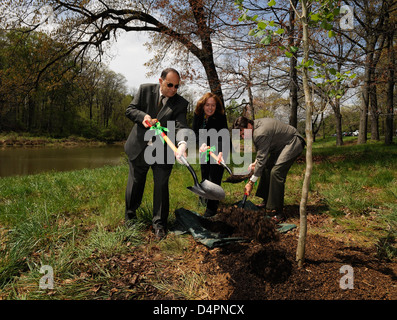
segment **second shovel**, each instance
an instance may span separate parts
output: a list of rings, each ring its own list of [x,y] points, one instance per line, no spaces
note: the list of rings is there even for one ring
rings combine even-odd
[[[204,180],[199,184],[197,176],[194,170],[188,162],[186,158],[182,155],[180,158],[182,162],[188,169],[192,176],[194,180],[194,186],[188,187],[189,190],[206,199],[213,200],[223,200],[225,197],[225,192],[222,187],[208,180]],[[160,132],[161,136],[164,140],[175,153],[177,152],[177,148],[174,144],[163,131]],[[150,127],[153,126],[146,120],[146,124]]]

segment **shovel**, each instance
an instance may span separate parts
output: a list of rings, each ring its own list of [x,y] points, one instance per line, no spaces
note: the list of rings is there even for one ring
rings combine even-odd
[[[192,176],[194,180],[194,186],[186,187],[191,191],[203,198],[211,200],[223,200],[225,197],[225,193],[222,187],[216,184],[205,179],[199,184],[197,176],[194,170],[182,154],[180,158],[182,163],[187,167]],[[177,152],[177,148],[174,144],[162,130],[161,135],[164,140],[175,153]],[[153,127],[148,121],[145,122],[149,127]]]
[[[232,183],[233,184],[241,182],[248,179],[252,176],[253,172],[252,170],[249,174],[243,175],[234,175],[231,170],[226,164],[224,161],[219,161],[217,156],[210,150],[209,149],[209,153],[216,162],[220,164],[227,170],[230,175],[227,179],[222,182]],[[210,147],[207,148],[210,149]]]
[[[247,193],[244,193],[244,195],[243,199],[241,203],[241,208],[244,208],[245,206],[248,195]]]

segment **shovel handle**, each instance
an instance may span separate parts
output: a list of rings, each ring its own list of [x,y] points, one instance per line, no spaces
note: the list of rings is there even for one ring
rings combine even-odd
[[[215,155],[212,151],[209,151],[209,153],[216,162],[221,165],[228,171],[231,176],[232,174],[232,172],[230,168],[226,165],[224,161],[220,161],[219,157]]]
[[[212,151],[209,151],[209,153],[214,160],[219,164],[222,164],[220,160],[219,161],[219,157],[215,155]]]
[[[168,137],[164,132],[161,132],[161,135],[162,137],[171,148],[174,152],[177,152],[177,147],[175,145]],[[146,120],[145,122],[149,127],[153,127],[152,126],[148,120]]]
[[[244,208],[248,195],[249,194],[245,193],[242,201],[242,208]]]
[[[201,187],[198,181],[198,178],[194,170],[187,160],[182,154],[180,158],[180,159],[185,166],[187,167],[193,178],[195,183],[195,186]],[[164,132],[160,132],[162,137],[175,153],[177,152],[177,148],[175,145],[168,137]],[[148,127],[152,127],[152,126],[149,121],[146,120],[145,123]]]
[[[177,148],[175,145],[168,137],[164,132],[160,132],[162,137],[174,152],[176,153],[178,149]],[[182,154],[180,158],[184,165],[187,166],[193,177],[196,182],[198,181],[197,177],[194,171],[186,159]],[[146,120],[145,122],[149,127],[153,127],[152,126],[148,120]],[[157,123],[157,120],[156,121]]]

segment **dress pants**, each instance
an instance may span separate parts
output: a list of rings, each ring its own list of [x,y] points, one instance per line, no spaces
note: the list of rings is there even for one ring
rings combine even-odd
[[[125,216],[126,220],[136,217],[136,211],[141,204],[146,181],[146,177],[150,167],[152,168],[154,181],[153,200],[153,218],[152,222],[154,228],[163,227],[166,231],[169,212],[169,178],[174,164],[156,164],[149,165],[145,162],[144,155],[144,151],[142,151],[135,160],[129,160],[129,173],[125,197],[125,202],[126,206],[125,211]]]
[[[284,195],[286,178],[289,170],[295,161],[297,157],[280,164],[275,165],[277,159],[274,155],[270,155],[267,161],[264,169],[260,178],[259,184],[257,189],[256,196],[261,197],[266,205],[266,210],[274,210],[278,212],[278,213],[282,213],[284,205]]]
[[[201,174],[202,180],[206,179],[209,181],[214,183],[218,185],[221,185],[223,175],[224,171],[224,167],[220,165],[216,164],[211,164],[207,163],[205,164],[201,164]],[[215,213],[216,212],[218,208],[219,202],[218,200],[212,200],[208,199],[207,202],[207,208]]]

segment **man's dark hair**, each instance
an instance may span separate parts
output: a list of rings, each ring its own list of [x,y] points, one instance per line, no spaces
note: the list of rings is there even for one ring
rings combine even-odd
[[[251,120],[243,116],[240,116],[235,120],[233,125],[233,129],[245,129],[248,127],[248,123],[249,124],[253,125],[254,124],[253,120]]]
[[[168,73],[172,72],[177,74],[180,79],[180,77],[179,73],[176,69],[172,68],[167,68],[163,70],[161,74],[161,78],[164,79],[165,79]]]

